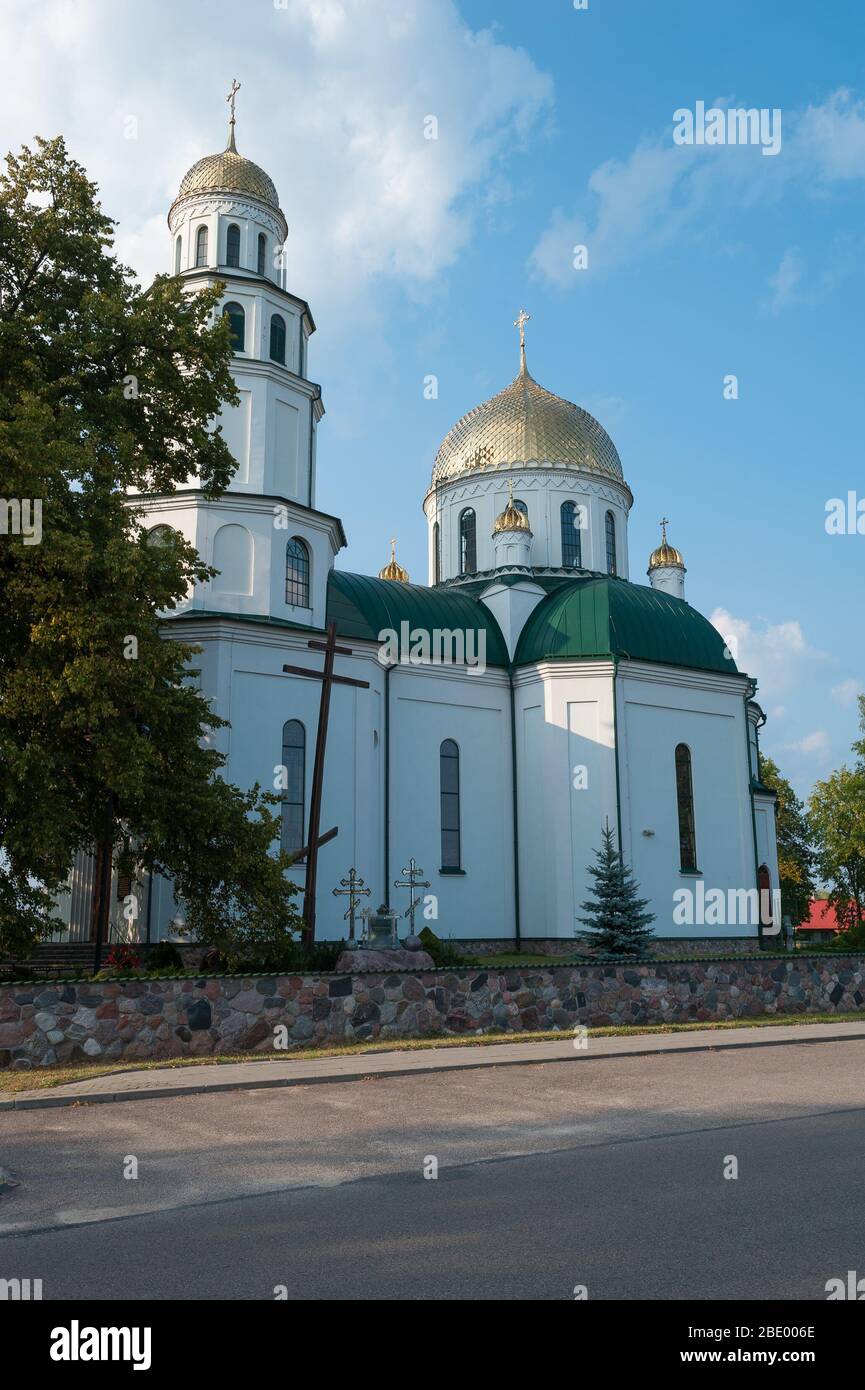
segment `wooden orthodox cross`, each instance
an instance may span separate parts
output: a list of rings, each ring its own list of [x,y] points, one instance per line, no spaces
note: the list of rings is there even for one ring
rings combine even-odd
[[[316,893],[318,849],[337,835],[337,826],[320,836],[320,819],[323,783],[323,774],[332,684],[350,685],[359,688],[368,688],[370,682],[334,674],[334,655],[352,655],[351,649],[336,645],[336,625],[332,623],[328,625],[326,642],[311,639],[308,643],[309,649],[324,652],[324,666],[321,672],[305,667],[283,664],[283,672],[321,681],[321,697],[313,769],[313,776],[307,844],[297,853],[296,860],[306,859],[307,866],[304,905],[304,929],[302,935],[303,946],[308,949],[315,940]]]
[[[340,886],[331,890],[334,896],[348,896],[348,908],[344,915],[344,919],[348,919],[350,924],[349,937],[350,942],[355,940],[355,915],[361,897],[370,896],[371,890],[365,886],[363,878],[356,874],[356,869],[352,867],[349,873],[349,877],[340,880]]]
[[[415,909],[422,899],[414,897],[414,889],[421,887],[427,887],[431,886],[430,882],[420,878],[424,870],[417,866],[413,856],[409,862],[409,867],[402,869],[403,879],[394,881],[394,887],[407,887],[410,891],[410,906],[405,914],[410,920],[410,936],[415,936]]]

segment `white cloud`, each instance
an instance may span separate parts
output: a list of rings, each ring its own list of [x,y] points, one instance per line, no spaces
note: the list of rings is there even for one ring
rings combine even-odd
[[[827,660],[826,656],[808,644],[798,619],[775,624],[763,619],[752,620],[736,617],[723,608],[715,608],[709,619],[727,641],[739,670],[759,678],[760,691],[770,700],[799,689],[804,682],[811,681]]]
[[[802,274],[802,262],[796,251],[791,248],[785,251],[777,270],[768,280],[772,295],[768,305],[770,312],[776,314],[795,301]]]
[[[832,688],[831,693],[834,698],[842,705],[847,706],[852,705],[862,690],[860,682],[854,679],[847,679]]]
[[[395,6],[363,0],[288,0],[283,10],[270,3],[239,8],[228,0],[152,0],[145,6],[109,0],[11,0],[0,13],[0,51],[15,55],[0,86],[0,117],[10,148],[39,135],[65,134],[70,151],[100,184],[104,208],[119,221],[118,248],[145,281],[169,263],[166,211],[187,168],[200,156],[223,147],[226,131],[225,93],[234,74],[239,80],[237,146],[272,174],[290,227],[287,249],[289,287],[310,300],[330,339],[370,321],[378,283],[396,282],[410,292],[422,289],[457,259],[485,208],[490,184],[500,199],[508,196],[507,156],[524,142],[552,98],[552,84],[525,53],[465,24],[451,0],[418,0]],[[438,140],[424,139],[424,119],[431,114],[438,120]],[[137,138],[123,138],[129,117],[137,121]]]
[[[797,741],[785,745],[787,750],[805,755],[822,755],[829,751],[829,737],[825,730],[815,730]]]
[[[675,239],[685,230],[699,236],[722,222],[729,210],[776,198],[792,188],[807,197],[823,197],[838,184],[865,178],[865,103],[843,89],[803,111],[783,112],[783,147],[777,158],[762,158],[759,146],[674,146],[671,127],[651,137],[644,136],[627,157],[606,161],[591,174],[585,190],[571,209],[555,208],[530,257],[529,268],[561,289],[585,285],[593,275],[601,277]],[[781,308],[798,281],[792,259],[778,271]],[[577,243],[588,245],[589,271],[573,270],[572,247]],[[740,104],[725,100],[715,105]]]

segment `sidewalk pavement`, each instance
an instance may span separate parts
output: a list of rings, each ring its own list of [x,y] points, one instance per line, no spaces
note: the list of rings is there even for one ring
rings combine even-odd
[[[398,1051],[382,1051],[302,1060],[282,1059],[147,1070],[118,1071],[48,1089],[20,1092],[0,1099],[0,1109],[44,1108],[116,1101],[151,1099],[242,1089],[255,1089],[352,1081],[374,1076],[404,1076],[466,1068],[590,1061],[671,1053],[842,1041],[865,1040],[865,1025],[861,1021],[696,1031],[671,1034],[644,1034],[586,1039],[580,1048],[569,1034],[560,1041],[504,1043]]]

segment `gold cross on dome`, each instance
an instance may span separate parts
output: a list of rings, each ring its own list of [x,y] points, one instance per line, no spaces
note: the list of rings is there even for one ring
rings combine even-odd
[[[226,98],[227,101],[230,105],[230,121],[233,125],[235,121],[235,105],[236,95],[242,84],[239,83],[236,78],[233,78],[231,88]]]
[[[669,523],[669,519],[665,517],[661,519],[660,524],[662,528],[662,539],[664,544],[666,544],[666,527]]]
[[[525,348],[525,324],[530,320],[531,315],[527,314],[525,310],[521,309],[513,325],[519,327],[520,339],[520,347]]]

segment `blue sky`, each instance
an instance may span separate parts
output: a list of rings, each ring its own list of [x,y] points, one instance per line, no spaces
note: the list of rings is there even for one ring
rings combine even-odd
[[[528,309],[528,366],[542,384],[591,410],[612,434],[635,498],[629,533],[632,576],[641,582],[662,514],[688,565],[687,599],[739,637],[740,664],[757,676],[769,720],[763,742],[802,793],[847,756],[856,730],[855,692],[865,688],[862,624],[865,536],[827,536],[825,502],[853,491],[865,499],[862,324],[865,296],[865,6],[853,0],[819,6],[800,0],[730,0],[722,6],[684,6],[671,0],[590,0],[587,12],[564,0],[493,4],[478,0],[295,0],[245,5],[243,35],[226,0],[150,4],[13,0],[0,19],[0,41],[17,57],[0,99],[4,146],[60,130],[101,187],[105,208],[118,219],[118,250],[145,278],[167,264],[166,206],[190,162],[224,143],[225,90],[239,76],[238,146],[272,173],[289,220],[289,287],[309,299],[317,324],[309,370],[323,385],[327,413],[319,435],[318,506],[342,515],[351,544],[340,565],[372,573],[385,562],[392,533],[413,579],[426,580],[425,522],[420,507],[439,440],[461,414],[509,382],[517,368],[516,310]],[[673,112],[697,103],[782,109],[782,149],[774,158],[755,148],[674,147]],[[568,250],[578,241],[589,247],[589,270],[573,271]],[[439,119],[439,141],[422,140],[426,114]],[[723,378],[737,375],[739,399],[723,399]],[[426,375],[439,377],[438,400],[423,398]],[[130,113],[137,121],[134,141],[121,134]]]

